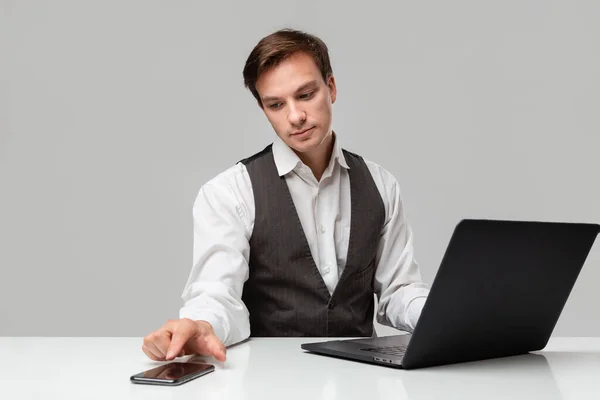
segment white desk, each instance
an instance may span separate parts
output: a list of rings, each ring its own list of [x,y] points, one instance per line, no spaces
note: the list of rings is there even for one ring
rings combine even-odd
[[[131,399],[194,399],[201,400],[224,399],[325,399],[329,400],[368,399],[487,399],[600,399],[600,338],[553,338],[542,354],[543,358],[530,355],[408,371],[309,354],[300,349],[300,343],[319,339],[254,339],[229,349],[227,363],[215,363],[216,371],[178,387],[167,387],[131,384],[128,378],[133,374],[160,364],[147,359],[141,350],[142,338],[0,338],[0,399],[97,399],[108,400]]]

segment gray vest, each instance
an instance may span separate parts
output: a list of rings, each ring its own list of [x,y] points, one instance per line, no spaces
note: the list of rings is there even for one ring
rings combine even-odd
[[[376,252],[385,217],[384,205],[379,192],[367,166],[361,156],[342,150],[348,164],[351,193],[351,223],[346,266],[331,296],[315,263],[285,179],[278,174],[270,144],[262,151],[240,162],[246,166],[252,185],[255,203],[255,221],[250,243],[249,278],[244,285],[242,299],[249,309],[251,336],[256,337],[285,336],[340,337],[354,336],[359,337],[373,336],[374,291],[373,286]]]

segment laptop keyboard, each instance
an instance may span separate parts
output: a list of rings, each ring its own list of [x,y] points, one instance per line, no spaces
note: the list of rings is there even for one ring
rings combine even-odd
[[[403,356],[405,353],[407,346],[405,345],[401,345],[397,346],[392,346],[380,347],[366,348],[360,349],[364,351],[369,351],[383,354],[397,356]]]

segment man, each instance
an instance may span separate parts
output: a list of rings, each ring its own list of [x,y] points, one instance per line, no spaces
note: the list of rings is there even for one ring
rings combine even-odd
[[[374,293],[378,296],[377,321],[409,332],[414,328],[428,292],[413,256],[412,232],[405,218],[399,186],[395,178],[379,165],[342,149],[338,135],[332,129],[332,105],[336,99],[336,86],[326,46],[319,38],[300,31],[280,30],[262,39],[249,55],[243,73],[245,83],[277,134],[274,143],[258,153],[234,165],[205,184],[200,190],[194,205],[194,264],[183,294],[185,303],[180,312],[180,319],[170,321],[144,339],[143,350],[150,359],[162,361],[189,354],[211,355],[225,362],[226,347],[252,336],[373,336]]]

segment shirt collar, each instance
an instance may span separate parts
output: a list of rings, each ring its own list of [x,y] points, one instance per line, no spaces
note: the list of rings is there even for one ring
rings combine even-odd
[[[273,143],[273,155],[279,176],[283,176],[294,170],[297,167],[302,164],[302,162],[296,153],[276,135],[276,138]],[[349,169],[349,167],[344,156],[338,135],[334,133],[334,146],[330,161],[330,166],[333,162],[337,162],[343,168]]]

